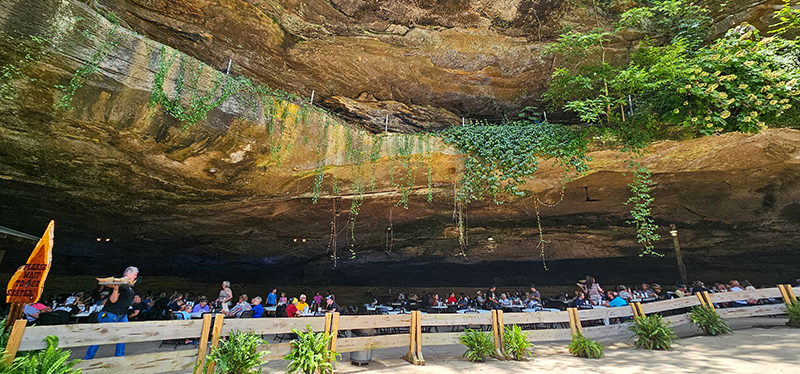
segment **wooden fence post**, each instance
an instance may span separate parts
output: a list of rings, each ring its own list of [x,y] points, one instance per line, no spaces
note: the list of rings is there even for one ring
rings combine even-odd
[[[636,305],[638,303],[632,302],[629,304],[632,310],[633,316],[635,318],[639,317],[639,311]]]
[[[18,350],[27,324],[27,318],[22,318],[24,319],[19,319],[14,322],[5,350],[4,357],[3,359],[5,363],[10,365],[13,361],[16,356]]]
[[[500,344],[501,352],[504,345],[504,339],[503,334],[505,330],[504,329],[503,310],[497,310],[497,314],[498,332],[500,340]]]
[[[224,321],[224,314],[216,314],[214,320],[214,325],[212,337],[210,347],[212,349],[218,347],[219,342]],[[208,366],[208,371],[212,373],[214,372],[215,362],[210,362]]]
[[[500,311],[495,309],[491,309],[492,317],[492,328],[494,341],[495,343],[496,351],[495,353],[497,358],[502,358],[502,345],[501,334],[499,327],[498,315]]]
[[[642,304],[641,302],[637,302],[636,304],[635,302],[635,306],[638,311],[639,316],[641,317],[645,317],[645,313],[643,309]]]
[[[422,344],[421,321],[421,311],[416,311],[416,336],[417,350],[416,354],[417,360],[416,365],[425,365],[425,361],[422,352]]]
[[[705,292],[702,292],[702,296],[705,300],[706,304],[711,307],[714,308],[714,305],[710,298],[709,294],[707,291],[703,291]]]
[[[340,313],[336,312],[332,313],[331,320],[330,335],[331,333],[331,341],[330,339],[331,350],[336,351],[337,341],[338,335],[339,317]]]
[[[330,313],[325,313],[325,322],[323,331],[324,335],[329,336],[331,329],[332,314]],[[328,348],[330,349],[330,340]]]
[[[700,293],[696,293],[695,295],[698,299],[699,301],[701,306],[707,306],[707,304],[706,300],[703,295],[702,292]]]
[[[416,353],[416,311],[411,311],[411,317],[409,329],[410,342],[409,343],[409,350],[407,354],[402,358],[410,363],[415,364],[417,360]]]
[[[568,308],[568,312],[570,320],[570,326],[572,331],[572,335],[583,334],[582,327],[579,317],[577,308]]]
[[[194,374],[201,374],[208,348],[209,335],[211,326],[211,322],[212,314],[205,314],[203,317],[203,323],[200,338],[198,350],[198,355],[194,372]]]

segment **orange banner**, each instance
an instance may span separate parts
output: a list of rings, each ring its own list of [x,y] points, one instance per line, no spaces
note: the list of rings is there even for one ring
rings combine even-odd
[[[25,265],[19,267],[9,282],[7,288],[7,303],[34,303],[38,301],[42,293],[43,287],[52,262],[52,252],[54,232],[54,221],[50,221],[46,231],[37,244]]]

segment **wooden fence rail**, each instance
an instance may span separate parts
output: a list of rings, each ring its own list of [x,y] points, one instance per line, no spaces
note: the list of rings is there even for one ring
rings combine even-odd
[[[616,324],[582,327],[587,321],[626,318],[643,313],[647,314],[667,312],[678,313],[664,318],[678,325],[690,323],[686,309],[701,304],[699,297],[687,297],[627,307],[596,309],[573,309],[569,311],[520,313],[509,313],[425,314],[415,313],[395,315],[341,316],[337,313],[323,317],[239,319],[207,315],[201,320],[152,321],[147,322],[88,324],[25,327],[24,320],[15,324],[7,348],[5,360],[13,359],[17,352],[45,348],[44,337],[51,335],[59,337],[59,347],[70,348],[119,343],[131,343],[180,339],[200,339],[198,350],[167,351],[130,356],[102,358],[82,362],[77,366],[87,373],[158,373],[187,370],[203,364],[208,350],[234,331],[251,331],[263,335],[290,334],[294,328],[305,332],[308,325],[316,332],[324,332],[332,336],[331,348],[341,353],[383,348],[409,347],[408,361],[417,364],[424,364],[421,348],[426,345],[430,346],[458,344],[461,332],[452,331],[458,328],[482,328],[491,326],[497,342],[502,345],[501,329],[507,325],[523,325],[535,328],[528,331],[528,339],[533,342],[562,341],[571,339],[574,330],[578,330],[590,338],[597,338],[630,334],[627,330],[628,324]],[[800,293],[800,289],[782,285],[778,288],[707,295],[710,302],[717,305],[742,300],[779,299],[789,300]],[[784,314],[786,308],[785,304],[767,304],[717,310],[724,319]],[[271,360],[282,358],[290,352],[291,343],[280,343],[262,347],[271,353],[265,357]],[[386,329],[394,334],[337,338],[340,331]]]

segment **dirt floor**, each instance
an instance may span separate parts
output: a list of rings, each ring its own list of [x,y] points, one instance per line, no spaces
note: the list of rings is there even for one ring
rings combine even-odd
[[[471,372],[492,374],[535,370],[539,372],[572,371],[578,369],[585,373],[634,373],[653,372],[661,374],[668,373],[760,373],[768,370],[769,374],[782,373],[797,373],[800,360],[800,329],[785,327],[786,317],[774,318],[759,317],[730,320],[729,323],[735,332],[728,335],[713,337],[702,336],[689,325],[679,326],[676,330],[681,339],[672,351],[650,351],[634,348],[632,337],[624,336],[600,340],[606,348],[606,358],[594,360],[572,357],[567,350],[567,342],[553,342],[540,344],[532,350],[533,356],[522,362],[489,360],[485,363],[471,363],[462,358],[464,348],[460,345],[423,347],[423,354],[427,364],[423,366],[414,366],[399,358],[408,350],[404,348],[374,350],[372,363],[360,367],[350,364],[349,353],[345,353],[338,365],[339,373],[438,373],[458,373]],[[172,346],[158,349],[157,343],[128,344],[127,355],[173,350]],[[275,360],[264,365],[262,373],[284,373],[287,361]],[[114,345],[100,347],[98,357],[113,356]],[[80,358],[85,350],[80,348],[73,350],[73,358]],[[192,346],[181,346],[176,349],[197,349]]]

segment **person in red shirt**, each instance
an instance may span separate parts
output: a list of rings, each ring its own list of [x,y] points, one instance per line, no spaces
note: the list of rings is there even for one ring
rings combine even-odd
[[[297,304],[297,299],[293,298],[286,308],[286,311],[287,317],[294,317],[298,314],[298,310],[296,306]]]
[[[449,297],[446,300],[448,304],[454,304],[457,302],[457,298],[455,297],[455,293],[451,293]]]

